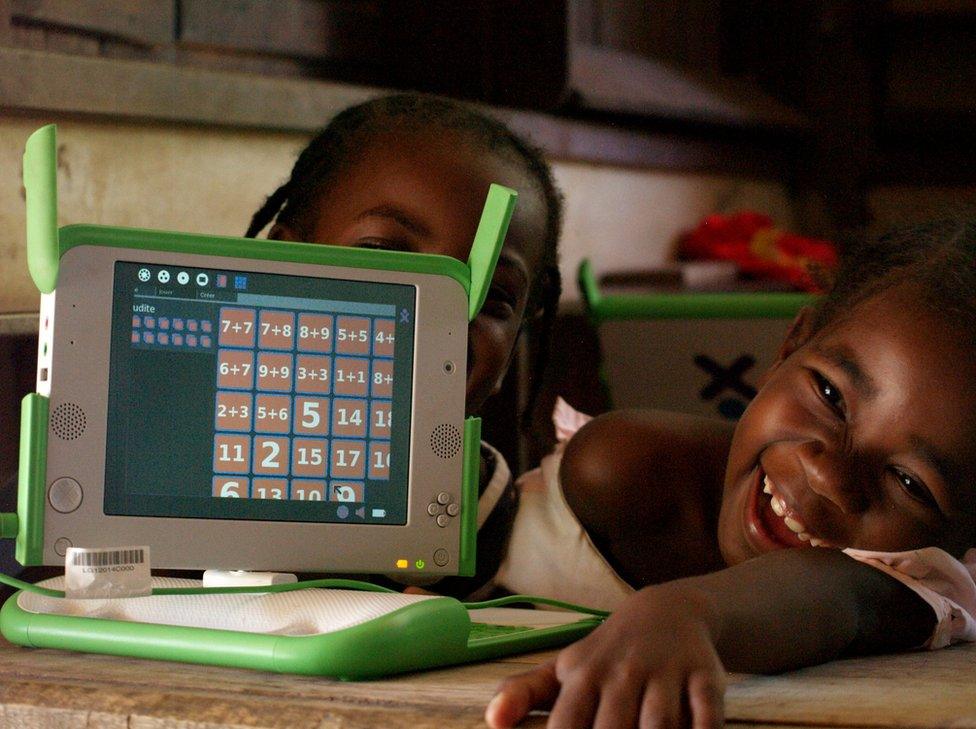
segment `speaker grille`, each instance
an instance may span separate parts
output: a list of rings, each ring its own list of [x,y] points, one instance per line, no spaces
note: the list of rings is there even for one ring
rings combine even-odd
[[[445,423],[437,426],[432,432],[430,438],[430,442],[431,448],[436,455],[441,458],[446,459],[452,458],[457,455],[461,448],[462,444],[462,438],[459,429],[453,425]]]
[[[87,424],[86,416],[82,408],[74,403],[66,402],[58,405],[51,415],[51,428],[55,435],[65,440],[74,440],[81,436],[85,431]]]

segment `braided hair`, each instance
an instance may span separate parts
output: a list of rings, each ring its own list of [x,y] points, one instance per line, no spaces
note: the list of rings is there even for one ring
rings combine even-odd
[[[302,238],[307,238],[317,203],[371,137],[392,130],[440,130],[456,132],[475,147],[519,165],[536,187],[545,204],[546,220],[541,259],[530,283],[525,319],[539,318],[533,327],[539,339],[533,362],[533,383],[523,417],[525,423],[534,406],[548,359],[548,346],[561,289],[557,247],[562,224],[562,196],[541,151],[511,131],[506,125],[459,102],[431,95],[404,93],[379,97],[345,109],[317,134],[300,154],[287,181],[271,194],[253,217],[245,235],[254,238],[272,222],[287,225]]]

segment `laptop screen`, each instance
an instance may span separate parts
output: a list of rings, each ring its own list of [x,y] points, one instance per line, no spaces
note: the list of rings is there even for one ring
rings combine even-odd
[[[108,404],[104,512],[111,515],[316,522],[406,524],[416,289],[410,285],[117,262],[114,271]]]

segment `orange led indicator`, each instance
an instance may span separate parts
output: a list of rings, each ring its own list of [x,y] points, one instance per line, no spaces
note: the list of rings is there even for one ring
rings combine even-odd
[[[407,568],[409,563],[408,560],[404,559],[398,559],[396,562],[396,567],[399,569],[405,569]]]

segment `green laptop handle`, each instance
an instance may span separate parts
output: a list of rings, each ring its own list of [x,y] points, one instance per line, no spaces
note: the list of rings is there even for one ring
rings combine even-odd
[[[765,293],[724,293],[702,292],[675,293],[667,292],[627,294],[606,294],[601,291],[590,261],[583,259],[578,270],[578,284],[589,318],[596,323],[625,320],[684,319],[715,318],[722,319],[746,319],[787,318],[795,316],[802,307],[813,302],[816,297],[810,294],[773,292]]]
[[[447,256],[329,246],[317,256],[308,243],[245,239],[221,236],[206,236],[217,250],[213,253],[242,257],[308,260],[382,270],[399,270],[450,275],[462,285],[468,297],[468,319],[473,320],[484,303],[517,200],[517,192],[500,185],[491,183],[466,265]],[[59,234],[57,223],[58,202],[56,172],[57,141],[56,124],[39,128],[27,140],[24,156],[24,182],[26,190],[28,268],[37,288],[43,293],[50,293],[56,288],[60,258],[70,247],[83,243],[83,236],[68,238]],[[173,236],[158,232],[112,228],[120,231],[118,245],[123,245],[129,233],[141,235],[143,247],[159,246],[167,250],[174,250]]]

